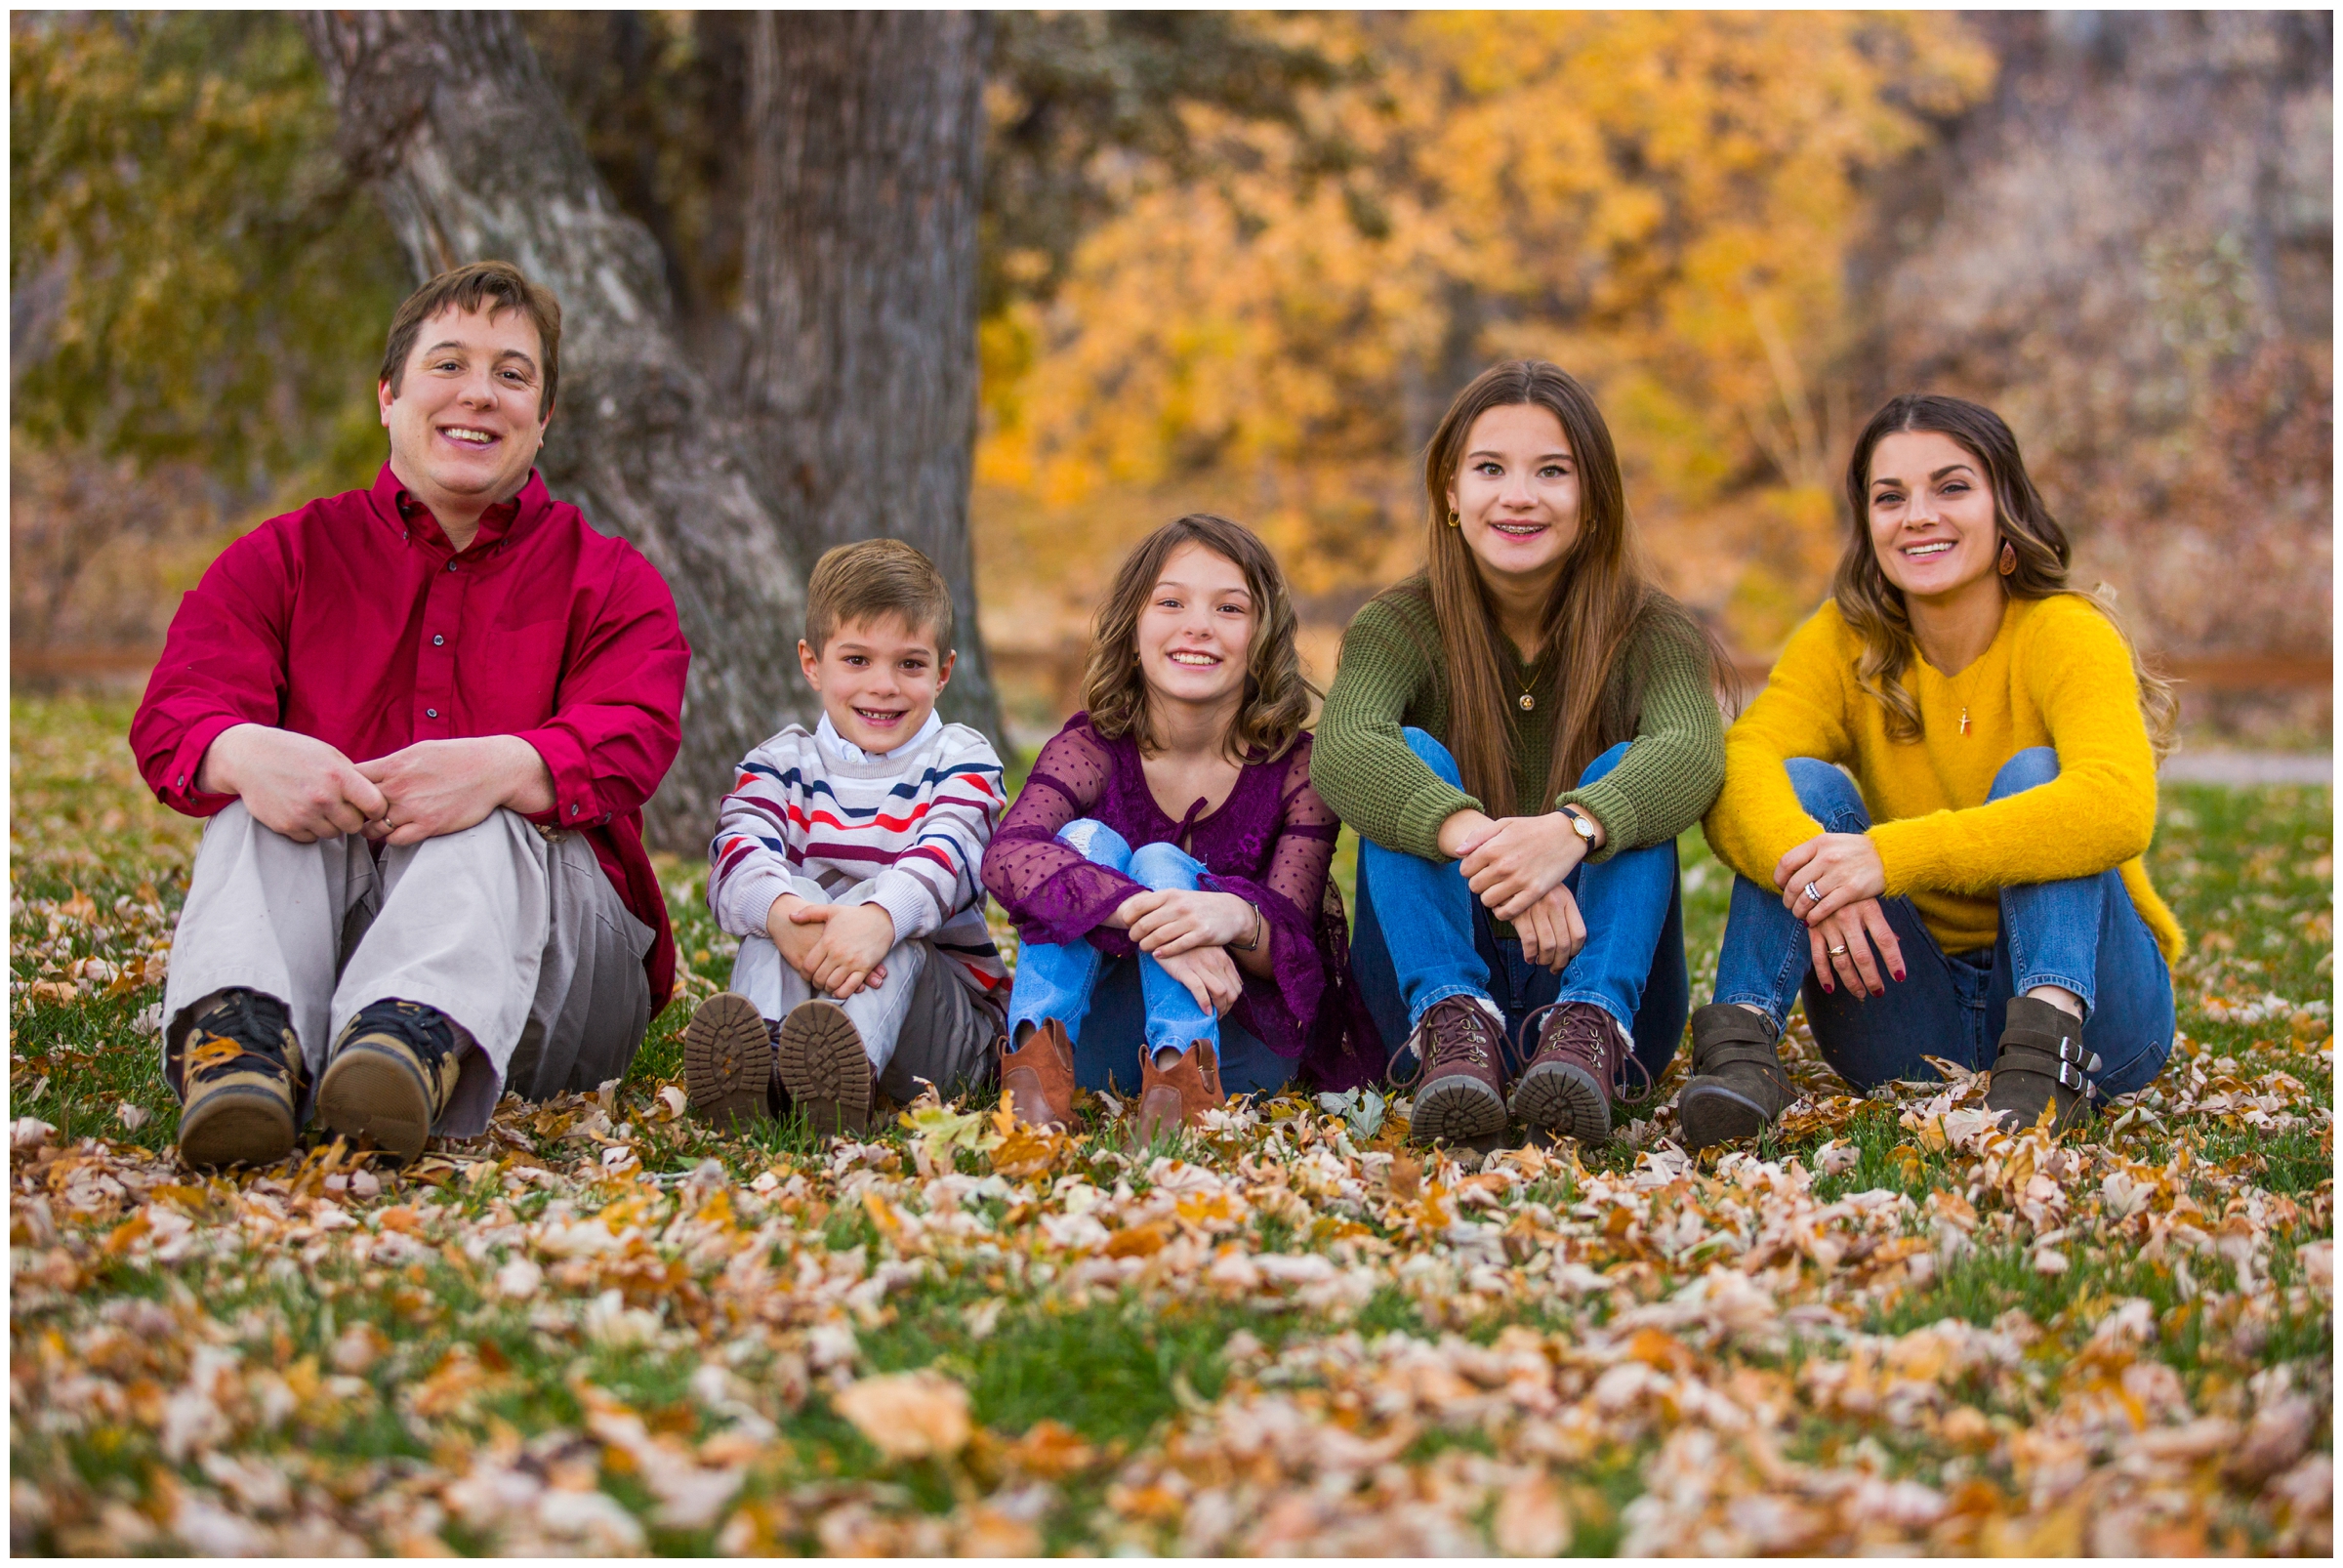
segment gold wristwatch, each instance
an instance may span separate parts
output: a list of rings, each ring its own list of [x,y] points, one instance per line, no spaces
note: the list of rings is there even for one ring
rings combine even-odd
[[[1576,806],[1566,805],[1559,808],[1569,821],[1573,830],[1583,841],[1589,851],[1597,847],[1596,841],[1597,829],[1592,819]]]

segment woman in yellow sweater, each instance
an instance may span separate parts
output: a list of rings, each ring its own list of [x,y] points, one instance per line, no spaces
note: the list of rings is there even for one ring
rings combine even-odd
[[[1986,1101],[2007,1128],[2035,1124],[2047,1108],[2060,1129],[2089,1116],[2092,1100],[2141,1090],[2162,1069],[2173,1036],[2170,968],[2184,938],[2142,865],[2155,824],[2158,753],[2168,748],[2174,705],[2099,601],[2068,587],[2069,543],[2030,480],[2011,431],[1992,410],[1953,397],[1906,395],[1880,409],[1856,442],[1846,485],[1855,524],[1829,600],[1789,640],[1763,692],[1728,732],[1726,786],[1704,825],[1712,849],[1737,875],[1712,1005],[1694,1013],[1694,1075],[1678,1098],[1684,1133],[1694,1148],[1757,1134],[1795,1097],[1775,1047],[1798,990],[1825,1059],[1860,1090],[1896,1078],[1932,1077],[1928,1054],[1994,1071]]]

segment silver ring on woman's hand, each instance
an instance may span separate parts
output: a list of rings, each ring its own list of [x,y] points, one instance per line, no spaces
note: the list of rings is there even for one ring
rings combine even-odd
[[[1823,899],[1823,894],[1812,880],[1804,885],[1803,890],[1808,899],[1814,903],[1819,904]]]
[[[1848,947],[1843,944],[1829,947],[1828,951],[1832,956],[1844,956],[1848,951]]]

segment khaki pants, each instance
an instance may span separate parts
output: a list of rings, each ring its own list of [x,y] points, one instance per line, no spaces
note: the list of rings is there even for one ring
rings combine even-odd
[[[986,1083],[994,1070],[1001,1023],[950,970],[950,962],[922,937],[897,942],[883,961],[887,979],[838,1004],[857,1028],[884,1093],[903,1104],[917,1097],[921,1079],[947,1094]],[[809,982],[787,963],[767,936],[753,934],[742,939],[729,989],[753,1002],[768,1022],[786,1018],[790,1011],[814,997]],[[812,904],[857,904],[865,901],[872,885],[866,881],[834,896],[810,879],[795,878],[791,891]]]
[[[566,832],[550,842],[517,813],[501,808],[473,828],[374,854],[361,835],[300,844],[257,823],[239,801],[213,818],[204,832],[172,952],[164,1004],[166,1078],[181,1093],[176,1062],[192,1005],[226,987],[247,987],[284,1002],[302,1047],[312,1093],[331,1042],[349,1019],[372,1002],[393,997],[437,1008],[472,1037],[461,1077],[435,1132],[459,1137],[481,1134],[506,1087],[535,1100],[624,1076],[647,1031],[650,996],[641,961],[655,934],[624,908],[584,837]]]

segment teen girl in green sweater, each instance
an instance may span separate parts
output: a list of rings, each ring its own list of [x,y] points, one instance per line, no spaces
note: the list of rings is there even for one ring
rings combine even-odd
[[[1373,599],[1349,625],[1312,756],[1312,784],[1362,839],[1354,965],[1361,991],[1394,1052],[1393,1083],[1416,1088],[1411,1135],[1419,1143],[1501,1133],[1508,1116],[1595,1144],[1610,1136],[1610,1100],[1629,1060],[1655,1081],[1678,1046],[1689,1005],[1674,842],[1713,802],[1723,779],[1723,730],[1711,681],[1721,669],[1713,641],[1641,571],[1610,433],[1589,392],[1554,364],[1518,360],[1488,369],[1455,400],[1427,448],[1428,569]]]

